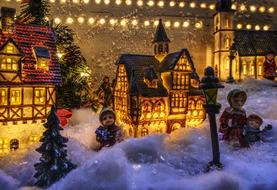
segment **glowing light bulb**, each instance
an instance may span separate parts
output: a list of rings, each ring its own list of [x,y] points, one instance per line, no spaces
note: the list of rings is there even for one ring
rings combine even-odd
[[[114,19],[110,19],[110,21],[109,21],[111,25],[115,25],[116,24],[116,20]]]
[[[55,18],[54,20],[55,24],[60,24],[61,23],[61,19],[59,18]]]
[[[154,26],[158,26],[159,22],[157,19],[155,22],[154,20]]]
[[[23,0],[16,0],[16,2],[21,2]]]
[[[138,0],[137,3],[138,6],[143,6],[143,0]]]
[[[118,5],[120,5],[122,2],[122,0],[117,0],[114,2]]]
[[[60,0],[60,4],[61,2],[62,4],[67,2],[65,1],[67,0]]]
[[[91,18],[88,19],[88,22],[91,26],[95,21],[95,19],[91,17]]]
[[[269,13],[274,13],[275,12],[275,8],[273,7],[271,7],[268,9]]]
[[[202,22],[196,22],[195,25],[196,28],[198,29],[202,28],[203,24]]]
[[[149,1],[148,1],[147,5],[151,7],[154,6],[154,2],[155,1],[151,0]]]
[[[201,3],[200,6],[202,8],[206,8],[207,7],[206,3]]]
[[[165,24],[165,25],[167,28],[171,26],[171,25],[170,21],[166,21]]]
[[[266,9],[264,6],[262,6],[259,8],[259,12],[264,13]]]
[[[251,24],[247,24],[246,27],[249,31],[252,27],[252,25]]]
[[[250,7],[250,11],[253,12],[255,12],[257,8],[256,7],[255,5],[251,5]]]
[[[125,1],[126,5],[130,6],[132,3],[132,1],[131,0],[127,0]]]
[[[97,4],[100,4],[101,2],[101,0],[95,0],[96,5]]]
[[[189,22],[187,21],[186,20],[183,24],[183,28],[184,26],[185,28],[189,26]]]
[[[72,2],[77,4],[78,2],[79,4],[79,0],[72,0]]]
[[[164,1],[159,1],[158,4],[159,7],[164,7]]]
[[[176,21],[175,23],[174,21],[174,27],[177,28],[180,26],[180,22]]]
[[[127,24],[127,20],[126,19],[122,19],[120,23],[121,26],[126,26]]]
[[[185,7],[185,2],[180,2],[179,4],[179,8],[180,6],[181,8]]]
[[[104,22],[106,22],[104,18],[101,18],[99,21],[99,23],[102,25],[106,23]]]
[[[214,10],[216,6],[214,5],[216,4],[211,4],[210,6],[209,4],[209,9]]]
[[[109,3],[110,5],[110,0],[104,0],[104,4],[108,5]]]
[[[262,28],[258,25],[256,25],[255,28],[255,30],[260,30]]]
[[[240,7],[240,11],[246,11],[246,7],[243,3]]]
[[[190,5],[191,8],[195,8],[196,7],[196,3],[195,2],[191,2]]]
[[[176,1],[170,1],[169,5],[171,6],[169,7],[174,7],[176,3],[174,2]]]
[[[75,21],[70,17],[68,17],[66,21],[66,23],[71,24]]]
[[[89,3],[89,0],[83,0],[84,3],[87,4]]]
[[[238,23],[240,24],[237,24],[237,28],[240,29],[242,29],[242,24]]]
[[[50,0],[50,3],[55,3],[55,0]],[[8,1],[9,0],[7,0],[7,1]]]
[[[144,25],[147,26],[151,25],[150,24],[150,23],[147,19],[145,22],[144,20]]]
[[[80,17],[77,19],[80,24],[84,23],[84,17]]]
[[[267,25],[266,24],[263,28],[264,31],[265,29],[265,31],[269,30],[269,26]]]
[[[236,4],[232,4],[231,9],[236,10],[237,9],[237,5]]]
[[[135,18],[133,21],[132,19],[132,25],[136,26],[137,24],[138,26],[138,22]]]

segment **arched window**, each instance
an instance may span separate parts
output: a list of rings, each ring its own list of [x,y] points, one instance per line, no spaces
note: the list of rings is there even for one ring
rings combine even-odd
[[[229,57],[225,57],[224,61],[225,69],[228,70],[229,70],[230,62]]]
[[[224,28],[227,29],[231,27],[230,18],[227,16],[225,16],[223,22],[224,22],[223,25],[224,23]]]
[[[141,131],[141,135],[142,137],[148,135],[148,129],[146,128],[142,128]]]
[[[202,109],[202,101],[200,100],[198,100],[196,105],[196,109]]]
[[[145,112],[151,112],[152,110],[152,104],[151,103],[147,101],[148,102],[144,102],[142,107],[142,111]]]
[[[159,112],[164,111],[165,107],[163,102],[162,101],[158,101],[155,105],[155,111]]]
[[[225,35],[224,38],[224,46],[227,50],[228,49],[230,48],[231,40],[230,36],[229,35]]]
[[[174,123],[172,126],[172,131],[174,131],[181,128],[181,124],[179,123]]]
[[[257,71],[258,69],[258,74],[259,76],[263,75],[263,63],[264,62],[260,61],[258,63],[258,67]]]

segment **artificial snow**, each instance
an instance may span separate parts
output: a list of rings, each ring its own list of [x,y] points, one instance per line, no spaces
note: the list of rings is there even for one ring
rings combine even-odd
[[[89,110],[75,110],[69,126],[61,133],[70,139],[68,146],[68,155],[72,162],[79,166],[61,180],[51,186],[48,190],[165,190],[244,190],[277,190],[277,184],[277,87],[272,87],[273,83],[268,81],[257,81],[250,78],[238,85],[225,85],[225,89],[220,89],[218,98],[222,106],[221,112],[228,105],[226,99],[227,94],[231,89],[238,88],[246,90],[248,97],[245,108],[248,115],[254,113],[261,115],[264,120],[264,124],[273,124],[273,129],[268,137],[267,142],[257,143],[249,149],[240,149],[234,148],[220,140],[221,161],[224,166],[224,170],[205,173],[205,167],[212,158],[209,127],[207,119],[199,128],[186,128],[175,131],[171,134],[153,135],[138,139],[130,138],[110,148],[104,149],[99,152],[94,151],[97,147],[94,131],[99,125],[98,114],[94,114]],[[0,189],[13,189],[32,190],[37,188],[32,187],[34,171],[33,164],[38,162],[40,155],[33,150],[26,153],[18,151],[0,159]]]

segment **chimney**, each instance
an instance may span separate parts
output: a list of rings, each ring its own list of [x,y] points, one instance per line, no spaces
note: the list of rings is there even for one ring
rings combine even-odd
[[[14,8],[2,7],[1,8],[1,28],[3,32],[5,32],[12,33],[14,28],[14,23],[16,10]]]

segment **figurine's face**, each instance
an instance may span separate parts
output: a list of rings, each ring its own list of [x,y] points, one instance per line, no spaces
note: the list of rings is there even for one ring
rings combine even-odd
[[[107,77],[104,78],[104,83],[109,83],[109,78]]]
[[[249,122],[248,120],[248,125],[253,128],[255,129],[259,129],[260,125],[260,123],[258,121],[254,120],[250,120]]]
[[[102,119],[102,124],[105,126],[109,126],[114,124],[115,123],[115,119],[113,114],[106,114]]]
[[[272,60],[273,60],[275,56],[272,54],[268,54],[266,57],[267,59],[271,61]]]
[[[243,106],[245,102],[242,96],[238,96],[240,97],[235,97],[231,99],[232,107],[236,109],[241,109]]]

